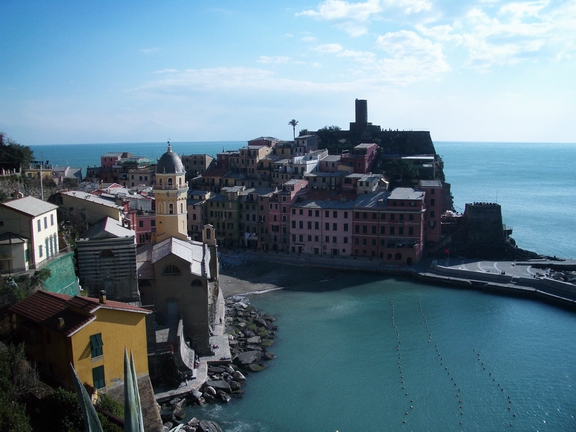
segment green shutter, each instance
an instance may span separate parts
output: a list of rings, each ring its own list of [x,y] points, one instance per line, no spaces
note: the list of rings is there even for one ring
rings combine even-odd
[[[104,366],[100,366],[92,369],[94,387],[98,389],[101,388],[105,387]]]
[[[99,334],[92,335],[90,336],[91,356],[92,358],[96,357],[104,355],[103,354],[103,344],[102,340],[101,333],[97,333]]]

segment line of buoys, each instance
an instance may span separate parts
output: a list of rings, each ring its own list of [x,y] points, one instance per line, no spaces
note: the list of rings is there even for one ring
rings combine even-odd
[[[492,382],[496,382],[497,386],[497,390],[498,388],[500,389],[500,393],[504,393],[505,391],[504,387],[498,382],[497,382],[495,377],[493,376],[492,372],[488,372],[488,377],[492,377]],[[513,411],[511,406],[512,402],[510,395],[507,395],[508,404],[507,409],[511,414],[512,418],[516,418],[516,413],[514,412]],[[483,371],[487,371],[483,361],[481,359],[480,353],[477,354],[478,362],[479,360]],[[473,351],[476,352],[476,348],[473,348]],[[513,423],[510,423],[511,428],[513,425]]]
[[[454,378],[451,374],[447,366],[444,365],[444,359],[442,354],[437,345],[435,343],[434,347],[440,362],[440,366],[444,366],[444,370],[455,388],[457,388],[457,392],[456,396],[460,399],[460,389],[457,384]],[[425,326],[425,330],[428,334],[428,343],[430,343],[432,339],[432,333],[427,323],[426,317],[423,311],[422,304],[421,300],[419,300],[419,308],[422,319],[422,323]],[[464,416],[463,404],[461,399],[458,400],[459,406],[458,404],[460,416]],[[459,425],[462,426],[463,422],[459,420]]]

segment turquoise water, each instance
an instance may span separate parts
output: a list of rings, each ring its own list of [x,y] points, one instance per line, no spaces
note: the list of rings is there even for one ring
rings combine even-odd
[[[335,279],[320,286],[303,283],[300,287],[250,297],[255,306],[276,316],[280,329],[274,351],[278,356],[264,373],[250,375],[245,398],[225,406],[211,406],[191,410],[191,415],[217,420],[229,431],[410,431],[497,431],[506,429],[544,431],[576,430],[576,339],[572,336],[576,325],[576,314],[532,301],[416,284],[408,281],[355,274],[335,274]]]

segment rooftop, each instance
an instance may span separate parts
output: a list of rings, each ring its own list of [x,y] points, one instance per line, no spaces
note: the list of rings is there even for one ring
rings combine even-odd
[[[22,198],[6,202],[1,204],[1,205],[24,214],[34,217],[47,213],[58,208],[57,206],[47,202],[41,200],[31,196],[27,196]]]

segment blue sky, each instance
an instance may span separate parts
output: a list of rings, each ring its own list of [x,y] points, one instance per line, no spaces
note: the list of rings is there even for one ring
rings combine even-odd
[[[385,128],[405,130],[429,130],[436,141],[576,142],[576,3],[572,0],[501,1],[495,0],[377,0],[355,1],[328,0],[222,1],[212,0],[146,1],[1,0],[0,5],[0,130],[22,144],[129,142],[247,140],[263,135],[291,139],[290,119],[299,120],[298,128],[314,130],[330,124],[347,129],[354,116],[354,98],[368,99],[368,120]]]

